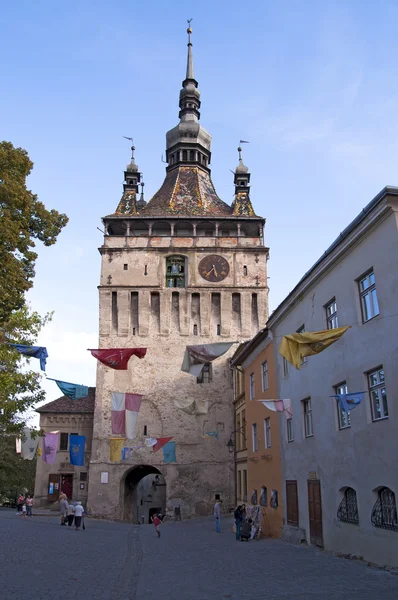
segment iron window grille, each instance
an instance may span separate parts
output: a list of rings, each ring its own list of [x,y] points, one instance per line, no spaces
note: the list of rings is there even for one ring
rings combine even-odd
[[[372,524],[374,527],[381,528],[393,531],[398,531],[398,522],[395,495],[391,489],[385,487],[378,490],[378,498],[372,510],[371,519]]]
[[[371,405],[373,422],[388,417],[388,406],[385,381],[384,369],[381,367],[367,374],[368,376],[369,394]]]
[[[261,488],[260,501],[260,505],[266,507],[268,506],[268,497],[267,488],[266,486],[262,486]]]
[[[270,505],[272,508],[277,508],[278,506],[278,493],[276,490],[272,490],[271,496]]]
[[[257,491],[255,488],[252,492],[251,499],[251,504],[253,505],[257,505]]]
[[[368,321],[379,314],[379,309],[377,297],[374,272],[372,270],[359,279],[359,286],[360,298],[362,313],[362,318],[364,323]]]
[[[198,384],[209,383],[212,381],[212,367],[211,363],[205,363],[201,373],[197,378],[197,382]]]
[[[357,498],[356,491],[350,487],[345,490],[343,499],[340,504],[337,513],[337,518],[342,522],[359,525],[359,519],[357,503]]]
[[[326,313],[326,317],[327,329],[333,329],[338,328],[338,324],[337,307],[336,299],[335,298],[329,302],[325,307]]]
[[[338,416],[338,425],[340,430],[345,429],[351,427],[351,421],[350,412],[343,411],[340,405],[338,399],[336,399],[336,403]],[[335,394],[348,394],[348,387],[346,383],[343,383],[335,387]]]

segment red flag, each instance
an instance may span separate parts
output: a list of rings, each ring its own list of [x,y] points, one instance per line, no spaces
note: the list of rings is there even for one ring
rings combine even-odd
[[[162,448],[166,443],[173,439],[173,437],[165,437],[161,438],[157,438],[157,442],[153,447],[153,451],[156,452]]]
[[[89,349],[92,355],[105,365],[116,370],[127,370],[127,364],[132,355],[134,355],[141,359],[145,357],[148,348],[115,348],[113,349]]]

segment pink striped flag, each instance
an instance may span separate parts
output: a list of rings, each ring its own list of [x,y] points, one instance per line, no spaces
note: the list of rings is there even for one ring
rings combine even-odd
[[[292,404],[290,399],[268,399],[266,400],[258,400],[262,403],[269,409],[273,411],[280,412],[284,412],[286,419],[292,418],[293,415],[292,410]]]
[[[112,392],[112,413],[111,417],[112,423],[112,434],[118,434],[125,435],[129,439],[133,439],[135,434],[135,427],[138,413],[141,405],[142,395],[128,393]]]

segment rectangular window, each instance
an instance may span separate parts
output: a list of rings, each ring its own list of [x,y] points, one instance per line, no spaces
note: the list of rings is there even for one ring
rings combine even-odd
[[[68,449],[68,444],[69,434],[67,433],[61,433],[60,436],[60,443],[59,450],[62,451],[67,451]]]
[[[80,481],[82,482],[86,482],[87,480],[87,472],[81,472],[80,475]]]
[[[297,480],[286,481],[286,493],[287,515],[287,523],[295,526],[299,525],[298,500],[297,484]]]
[[[265,420],[264,418],[264,435],[265,447],[270,449],[271,445],[271,427],[270,418],[266,418]]]
[[[212,367],[211,363],[205,363],[202,370],[201,374],[197,378],[197,382],[198,384],[209,383],[212,381]]]
[[[327,329],[333,329],[338,328],[337,305],[336,300],[334,297],[325,307],[326,313],[326,317]]]
[[[379,366],[379,368],[368,373],[368,380],[370,403],[371,401],[372,417],[373,421],[383,419],[388,417],[388,406],[385,382],[384,368]]]
[[[252,424],[252,444],[253,452],[256,452],[258,449],[258,439],[257,428],[257,424],[253,423],[255,424]]]
[[[246,503],[248,496],[248,486],[247,469],[243,470],[243,499]]]
[[[305,437],[309,437],[313,436],[313,428],[312,411],[311,400],[307,399],[302,401],[303,406],[304,420],[304,429]]]
[[[241,446],[241,434],[239,430],[240,430],[241,426],[241,416],[239,412],[236,416],[236,450],[239,451],[242,449]]]
[[[292,422],[292,418],[290,418],[286,420],[287,426],[287,441],[290,442],[294,441],[293,427]]]
[[[242,445],[242,449],[246,449],[247,448],[246,429],[246,413],[244,408],[242,411]]]
[[[339,430],[347,428],[351,427],[350,413],[345,412],[341,408],[338,400],[336,398],[338,418]],[[348,387],[345,382],[335,387],[335,394],[348,394]]]
[[[240,500],[242,497],[242,472],[240,471],[238,471],[238,499]]]
[[[374,273],[372,269],[369,273],[359,279],[359,288],[363,322],[366,322],[379,314],[379,309],[377,297]]]
[[[263,392],[267,390],[268,388],[268,366],[267,361],[264,361],[261,366],[262,384],[262,390]]]
[[[253,400],[255,397],[255,386],[254,373],[251,373],[250,376],[250,400]]]
[[[286,377],[288,376],[289,371],[288,362],[284,356],[283,359],[283,376]]]
[[[296,334],[297,333],[301,334],[305,332],[305,327],[304,323],[301,327],[296,330]],[[304,356],[301,360],[301,364],[303,364],[307,362],[307,358],[305,357]]]

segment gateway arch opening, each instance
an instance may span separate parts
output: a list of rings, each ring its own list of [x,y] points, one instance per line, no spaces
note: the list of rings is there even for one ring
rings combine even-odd
[[[164,514],[166,509],[166,483],[162,474],[157,468],[150,465],[140,465],[134,467],[127,472],[124,478],[124,520],[136,524],[151,523],[151,517],[155,514]]]

